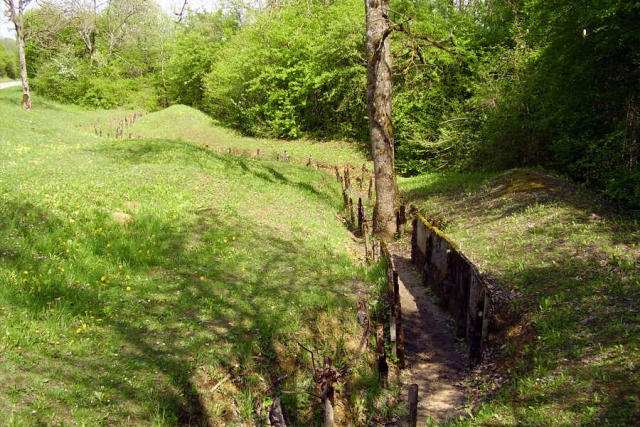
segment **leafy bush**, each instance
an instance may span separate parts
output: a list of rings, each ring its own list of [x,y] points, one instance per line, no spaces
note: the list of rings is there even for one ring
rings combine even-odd
[[[302,4],[263,14],[228,41],[217,55],[221,58],[214,63],[206,80],[205,109],[218,119],[247,134],[292,139],[308,134],[324,138],[360,138],[368,133],[364,94],[366,82],[363,33],[364,9],[361,3],[350,0],[342,0],[326,6]]]
[[[16,79],[17,75],[15,60],[14,56],[10,54],[8,50],[2,45],[0,45],[0,77],[6,77],[12,79]]]

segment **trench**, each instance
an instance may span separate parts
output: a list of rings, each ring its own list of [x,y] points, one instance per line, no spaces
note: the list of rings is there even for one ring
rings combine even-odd
[[[418,270],[411,262],[411,254],[404,241],[387,245],[398,273],[399,283],[399,296],[402,308],[402,315],[405,339],[406,369],[402,371],[400,379],[404,385],[404,399],[408,400],[407,391],[409,384],[416,384],[418,388],[418,425],[422,426],[429,422],[439,424],[466,414],[464,410],[467,404],[467,394],[463,382],[466,370],[463,342],[455,337],[456,323],[448,312],[433,301],[433,296],[422,283],[422,278]]]

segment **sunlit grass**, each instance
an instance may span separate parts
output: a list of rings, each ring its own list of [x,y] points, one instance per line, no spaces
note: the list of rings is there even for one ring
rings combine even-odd
[[[310,366],[296,340],[342,363],[350,357],[361,332],[352,314],[370,273],[352,257],[351,238],[339,220],[341,191],[333,176],[312,168],[220,153],[189,142],[189,138],[119,139],[99,138],[93,127],[132,112],[87,112],[35,99],[33,113],[21,111],[18,90],[0,91],[0,281],[0,410],[7,425],[203,425],[208,417],[217,425],[259,424],[258,414],[279,388],[300,392],[309,391]],[[285,397],[286,403],[311,408],[312,397]],[[300,423],[311,423],[313,411],[300,410]],[[362,376],[376,375],[365,363],[355,369]],[[230,375],[229,379],[214,391],[214,386]]]
[[[276,159],[278,154],[283,158],[285,149],[292,161],[301,164],[306,164],[311,156],[313,165],[317,161],[329,166],[348,164],[359,167],[368,160],[367,149],[345,141],[325,141],[321,142],[304,140],[290,141],[248,138],[240,136],[232,131],[212,124],[212,120],[204,114],[186,106],[177,105],[162,111],[146,115],[135,123],[131,128],[132,134],[151,138],[162,137],[187,141],[218,151],[227,151],[230,147],[234,152],[256,156],[259,149],[261,157],[272,159]]]

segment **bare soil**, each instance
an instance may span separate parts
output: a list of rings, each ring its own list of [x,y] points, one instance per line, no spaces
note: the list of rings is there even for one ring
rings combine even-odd
[[[466,391],[462,384],[465,374],[464,358],[458,348],[461,343],[455,337],[453,327],[454,323],[448,314],[430,299],[427,289],[421,284],[421,276],[410,260],[410,251],[406,242],[399,242],[388,245],[398,272],[407,361],[407,367],[401,375],[401,380],[408,385],[413,383],[418,385],[418,426],[422,426],[431,421],[437,425],[447,420],[466,414],[464,410],[467,404]]]

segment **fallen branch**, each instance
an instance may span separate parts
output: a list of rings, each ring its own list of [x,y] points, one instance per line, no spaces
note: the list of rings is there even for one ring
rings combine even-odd
[[[210,390],[211,393],[214,393],[218,388],[232,377],[232,375],[233,374],[229,373]]]

